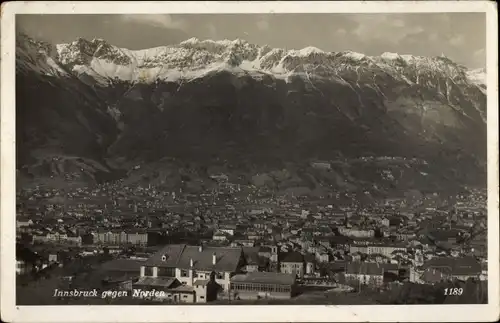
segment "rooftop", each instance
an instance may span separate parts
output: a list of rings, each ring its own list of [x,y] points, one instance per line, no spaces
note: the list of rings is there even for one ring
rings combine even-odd
[[[272,284],[291,285],[295,283],[295,279],[294,275],[290,274],[279,273],[267,272],[249,272],[251,273],[235,275],[231,279],[232,284],[236,282],[243,283],[251,283]]]
[[[438,258],[433,258],[424,264],[424,269],[430,268],[439,269],[439,270],[449,272],[455,275],[473,275],[481,273],[481,264],[473,257],[463,257],[459,258],[445,257],[436,257]]]
[[[297,252],[289,252],[284,254],[281,262],[284,263],[284,262],[299,263],[304,262],[304,257],[301,253]]]
[[[144,265],[144,261],[137,260],[133,259],[115,259],[102,264],[101,269],[107,271],[114,271],[131,272],[129,271],[139,272],[142,265]]]
[[[210,281],[211,280],[203,279],[196,279],[198,280],[194,281],[193,285],[196,286],[203,285],[203,286],[208,284]]]
[[[163,287],[168,288],[173,285],[173,284],[176,280],[175,278],[161,277],[142,277],[135,283],[133,284],[137,285],[148,286],[152,286]]]
[[[195,270],[210,270],[229,272],[234,272],[238,267],[242,253],[242,248],[218,247],[202,247],[182,244],[178,245],[168,245],[157,252],[145,262],[147,266],[152,266],[191,269],[191,260],[193,265],[192,268]],[[214,266],[213,261],[214,254],[216,262]]]

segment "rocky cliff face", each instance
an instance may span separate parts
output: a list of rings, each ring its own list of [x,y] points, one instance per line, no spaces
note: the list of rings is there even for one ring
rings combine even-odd
[[[486,90],[477,75],[444,57],[429,58],[386,53],[377,58],[351,52],[327,53],[313,47],[290,51],[257,46],[243,41],[202,41],[191,39],[175,46],[136,51],[117,48],[100,39],[92,40],[79,39],[72,43],[53,46],[34,41],[26,36],[19,36],[17,62],[18,129],[20,164],[37,176],[41,173],[32,167],[48,156],[63,156],[66,164],[68,159],[83,158],[86,180],[94,180],[97,174],[112,173],[116,169],[129,169],[137,165],[158,165],[152,168],[186,168],[190,164],[203,169],[217,165],[229,172],[254,173],[307,165],[313,160],[327,160],[340,165],[333,180],[315,174],[312,186],[331,187],[351,184],[356,187],[371,186],[382,178],[388,160],[421,160],[424,168],[413,168],[414,176],[402,175],[413,167],[409,162],[396,163],[396,181],[410,187],[418,182],[441,181],[460,183],[482,182],[486,157]],[[372,158],[386,160],[383,166],[371,165],[372,170],[364,169]],[[48,175],[59,169],[59,174],[68,173],[59,166],[44,166]],[[365,160],[364,166],[353,166],[355,161]]]

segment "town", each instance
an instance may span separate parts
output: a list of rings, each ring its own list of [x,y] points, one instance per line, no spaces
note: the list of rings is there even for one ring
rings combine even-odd
[[[194,304],[203,303],[224,304],[271,303],[318,304],[349,302],[369,304],[375,302],[396,303],[401,300],[394,291],[404,292],[403,287],[422,288],[424,294],[438,289],[434,295],[416,298],[415,303],[450,302],[487,302],[487,228],[486,191],[471,188],[462,193],[444,197],[434,192],[394,198],[377,199],[370,203],[360,203],[357,198],[346,193],[312,198],[296,194],[278,195],[268,188],[229,182],[225,174],[213,175],[215,187],[198,195],[178,189],[169,191],[152,185],[129,187],[121,181],[105,183],[90,187],[59,190],[39,186],[18,191],[17,200],[17,304],[96,304],[113,302],[149,304]],[[55,290],[79,290],[124,291],[123,295],[143,295],[140,297],[117,298],[53,297]],[[462,295],[453,296],[445,295],[445,288],[466,288]],[[404,301],[411,302],[411,297],[406,294]]]

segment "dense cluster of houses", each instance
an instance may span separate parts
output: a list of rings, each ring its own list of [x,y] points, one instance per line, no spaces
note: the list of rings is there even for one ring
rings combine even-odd
[[[407,281],[432,284],[439,281],[451,279],[465,280],[469,279],[486,280],[486,212],[482,195],[460,196],[447,205],[436,203],[435,193],[422,197],[419,206],[406,207],[404,199],[388,199],[372,206],[336,205],[326,200],[311,201],[297,197],[279,197],[251,186],[229,185],[222,183],[216,190],[196,196],[180,192],[162,192],[154,188],[119,189],[109,183],[89,191],[82,190],[65,194],[55,191],[31,191],[19,209],[17,220],[18,242],[34,246],[44,246],[48,249],[66,247],[79,250],[81,255],[91,255],[105,247],[113,250],[124,250],[133,246],[140,248],[152,248],[157,251],[133,258],[121,256],[102,267],[125,289],[162,289],[164,300],[175,302],[205,302],[218,299],[290,298],[297,294],[300,286],[316,278],[348,284],[381,286],[392,281]],[[32,266],[20,256],[18,263],[18,274],[28,272]],[[40,200],[48,201],[43,208],[31,206]]]

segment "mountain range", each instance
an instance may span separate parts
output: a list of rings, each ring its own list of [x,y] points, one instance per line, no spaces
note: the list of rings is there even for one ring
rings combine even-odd
[[[142,50],[130,50],[114,46],[102,39],[88,40],[81,38],[66,44],[49,44],[18,33],[16,40],[16,67],[17,165],[19,177],[25,183],[48,181],[92,183],[120,179],[131,183],[156,182],[165,185],[191,185],[193,190],[206,185],[211,174],[223,172],[239,180],[282,190],[303,188],[315,192],[338,190],[374,190],[378,191],[435,190],[473,185],[485,186],[486,146],[486,87],[484,70],[470,70],[446,57],[426,57],[386,53],[375,57],[353,52],[326,52],[314,47],[292,50],[255,45],[239,39],[218,41],[190,39],[179,44]],[[332,166],[327,170],[318,170],[310,165],[315,161],[326,161]]]

